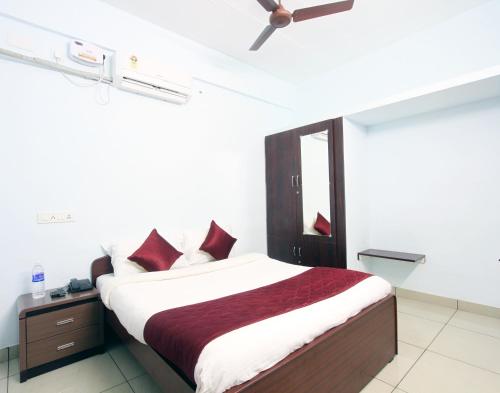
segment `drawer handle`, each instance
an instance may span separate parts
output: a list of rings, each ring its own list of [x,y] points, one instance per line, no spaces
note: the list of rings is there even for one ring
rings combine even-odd
[[[72,323],[74,322],[74,318],[72,317],[64,320],[58,321],[56,323],[57,326],[67,325],[66,324]]]
[[[75,344],[75,342],[69,342],[71,343],[64,344],[57,347],[57,351],[64,350],[68,348],[73,347]]]

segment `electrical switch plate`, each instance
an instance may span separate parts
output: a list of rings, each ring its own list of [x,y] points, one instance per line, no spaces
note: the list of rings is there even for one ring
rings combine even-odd
[[[41,224],[60,223],[68,223],[73,222],[75,221],[73,215],[69,212],[44,212],[42,213],[38,213],[37,216],[37,223]]]

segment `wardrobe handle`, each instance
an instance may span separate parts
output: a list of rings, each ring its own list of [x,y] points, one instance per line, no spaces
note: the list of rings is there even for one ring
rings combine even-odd
[[[302,257],[301,251],[301,247],[298,247],[298,251],[299,257]]]
[[[300,175],[297,175],[296,177],[296,181],[297,187],[300,187],[300,182],[299,181]]]
[[[294,257],[296,257],[296,246],[293,246],[293,251],[292,252]]]
[[[290,177],[292,178],[291,182],[291,186],[293,189],[294,185],[294,180],[295,176],[293,175]]]

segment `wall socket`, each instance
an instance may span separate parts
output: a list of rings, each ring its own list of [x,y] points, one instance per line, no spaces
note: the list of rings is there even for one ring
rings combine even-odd
[[[37,223],[39,224],[62,223],[67,223],[74,222],[75,220],[73,215],[69,212],[44,212],[42,213],[38,213],[37,216]]]

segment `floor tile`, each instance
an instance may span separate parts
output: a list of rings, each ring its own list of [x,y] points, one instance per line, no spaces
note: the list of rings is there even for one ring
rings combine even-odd
[[[123,383],[123,384],[116,386],[101,393],[134,393],[129,384],[127,383]]]
[[[12,359],[10,360],[9,361],[9,376],[12,376],[19,373],[19,360],[17,359]]]
[[[360,393],[391,393],[393,389],[393,387],[377,379],[373,379]]]
[[[475,314],[459,310],[453,317],[448,324],[459,327],[473,331],[493,336],[500,338],[500,319],[477,314]]]
[[[0,349],[0,363],[4,362],[8,360],[8,348],[2,348],[4,349]]]
[[[9,377],[9,393],[93,393],[100,392],[125,382],[121,373],[109,355],[105,354],[95,356],[39,376],[29,380],[21,384],[19,381],[19,375]]]
[[[393,386],[397,386],[402,379],[422,354],[424,350],[420,348],[403,342],[398,342],[398,355],[378,374],[376,378]]]
[[[128,350],[124,345],[116,346],[108,351],[111,356],[118,366],[124,375],[127,380],[133,379],[146,373],[142,366],[137,362],[135,358]]]
[[[5,378],[6,379],[1,379],[0,382],[0,393],[7,393],[7,381],[9,381]]]
[[[5,361],[0,363],[0,379],[6,378],[8,375],[8,361]]]
[[[435,321],[445,323],[451,318],[456,311],[456,309],[434,304],[426,303],[419,301],[400,297],[397,299],[397,303],[398,311]]]
[[[500,392],[500,375],[471,366],[459,361],[455,360],[430,352],[425,352],[398,387],[404,391],[410,393],[496,393]]]
[[[161,393],[161,390],[154,381],[148,374],[142,376],[134,379],[129,382],[132,388],[135,393]]]
[[[426,319],[403,313],[398,313],[398,339],[409,344],[415,345],[422,348],[426,348],[437,335],[444,325],[444,324]]]
[[[428,349],[430,350],[449,357],[498,373],[500,373],[500,339],[448,325],[443,330]]]

